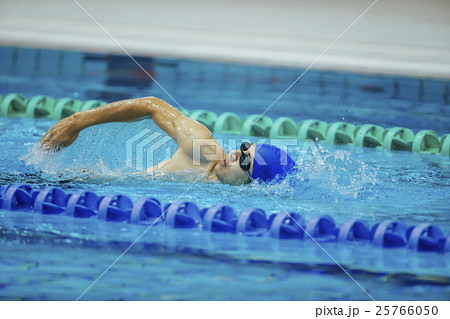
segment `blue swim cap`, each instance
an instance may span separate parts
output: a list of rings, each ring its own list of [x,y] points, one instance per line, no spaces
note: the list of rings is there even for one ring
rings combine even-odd
[[[275,146],[266,144],[256,144],[255,153],[255,157],[253,167],[252,177],[255,179],[259,178],[267,182],[274,180],[278,182],[284,179],[287,175],[293,168],[295,166],[295,162],[291,158],[286,152]]]

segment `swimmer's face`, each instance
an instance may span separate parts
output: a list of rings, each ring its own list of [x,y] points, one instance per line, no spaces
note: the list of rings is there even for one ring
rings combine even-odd
[[[240,160],[243,154],[250,155],[250,167],[249,172],[251,176],[253,170],[253,166],[255,149],[256,145],[252,143],[248,150],[243,151],[239,150],[234,150],[222,161],[215,167],[214,171],[217,177],[221,183],[232,185],[238,185],[250,183],[251,181],[249,177],[246,172],[242,169],[240,164]]]

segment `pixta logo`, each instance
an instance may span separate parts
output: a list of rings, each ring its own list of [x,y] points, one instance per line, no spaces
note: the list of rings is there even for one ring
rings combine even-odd
[[[172,139],[168,136],[157,132],[153,132],[149,129],[145,129],[127,140],[126,145],[126,167],[135,168],[140,171],[153,175],[156,171],[165,165],[172,154],[171,146],[167,143]],[[164,155],[161,161],[161,151]]]
[[[148,129],[144,129],[126,141],[126,166],[148,174],[154,174],[165,165],[174,153],[173,144],[169,143],[172,138],[164,134],[152,131]],[[306,165],[325,165],[323,154],[324,148],[316,141],[310,140],[302,141],[295,139],[261,139],[253,143],[265,144],[264,143],[276,146],[283,151],[280,155],[280,165],[287,165],[287,159],[284,154],[289,153],[296,164],[301,166]],[[230,152],[234,150],[239,150],[241,143],[247,141],[246,139],[236,139],[230,138],[225,141],[222,139],[194,139],[192,141],[192,167],[198,166],[207,161],[221,161],[226,155],[218,145],[226,145]],[[263,158],[257,158],[259,166],[266,165]],[[227,162],[230,166],[235,165],[239,165],[239,161]],[[293,151],[288,150],[289,147],[295,147]]]

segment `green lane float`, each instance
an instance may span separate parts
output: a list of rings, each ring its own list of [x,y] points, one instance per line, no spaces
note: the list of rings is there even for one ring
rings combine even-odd
[[[372,148],[380,147],[382,145],[384,130],[381,126],[369,124],[365,124],[356,128],[355,135],[354,144],[358,146]]]
[[[39,118],[45,118],[49,116],[52,112],[54,108],[55,103],[55,99],[54,98],[42,95],[37,95],[39,96],[35,96],[28,100],[26,110],[26,116],[28,117]]]
[[[85,111],[93,109],[107,104],[107,103],[101,100],[88,100],[83,103],[80,109],[80,111]]]
[[[239,135],[241,134],[242,127],[242,123],[238,115],[234,113],[230,112],[227,112],[223,113],[217,118],[215,123],[213,132],[218,133],[224,134]]]
[[[410,129],[399,127],[396,127],[388,129],[384,132],[383,147],[384,148],[390,151],[392,150],[405,151],[411,151],[414,138],[414,133]]]
[[[343,122],[336,122],[330,124],[327,129],[325,142],[329,144],[343,145],[352,144],[354,140],[354,133],[356,128],[355,125]]]
[[[4,98],[1,104],[0,109],[0,115],[3,116],[19,116],[23,117],[26,116],[26,107],[27,101],[25,98],[18,94],[9,94],[4,97]]]
[[[211,131],[213,131],[214,125],[217,119],[217,115],[213,112],[205,110],[195,110],[190,113],[190,117],[195,120],[202,124],[206,127]]]
[[[269,137],[272,138],[295,138],[297,137],[298,127],[296,123],[291,119],[287,117],[281,117],[274,121],[272,126],[269,131]]]
[[[270,130],[273,124],[273,120],[269,117],[257,115],[249,115],[244,118],[242,125],[242,130],[241,134],[248,136],[265,137],[269,137]]]
[[[384,149],[390,151],[406,151],[427,154],[450,156],[450,134],[445,134],[440,137],[432,130],[422,130],[415,134],[409,128],[397,127],[385,129],[379,125],[367,124],[359,126],[343,122],[328,123],[315,119],[308,119],[297,123],[289,117],[280,117],[274,120],[266,116],[261,116],[256,114],[245,116],[243,120],[236,114],[231,112],[225,112],[219,115],[207,110],[190,110],[180,109],[183,114],[201,123],[214,133],[245,136],[251,136],[267,138],[296,138],[302,140],[310,139],[336,145],[353,145],[362,147]],[[11,93],[3,97],[0,94],[0,116],[44,118],[48,119],[59,120],[81,111],[91,110],[107,103],[100,100],[93,100],[83,101],[67,97],[58,99],[42,95],[35,96],[28,99],[19,94]]]
[[[67,117],[79,111],[83,103],[81,100],[78,100],[70,98],[63,98],[58,100],[55,106],[54,110],[52,114],[52,119],[57,120]]]
[[[305,120],[300,122],[298,131],[297,138],[304,140],[310,139],[322,141],[325,140],[328,126],[329,125],[325,122],[313,119],[308,119],[310,120]]]
[[[440,144],[439,137],[434,131],[430,130],[421,130],[415,135],[414,140],[412,146],[412,152],[420,153],[433,154],[439,154],[441,146]]]
[[[446,156],[450,156],[450,134],[444,134],[440,139],[441,149],[440,154]]]

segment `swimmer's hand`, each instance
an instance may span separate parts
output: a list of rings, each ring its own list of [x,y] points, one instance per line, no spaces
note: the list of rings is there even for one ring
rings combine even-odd
[[[40,147],[47,151],[58,151],[64,148],[69,146],[77,139],[82,127],[77,121],[75,116],[73,115],[61,120],[56,124],[44,135],[40,141]]]

